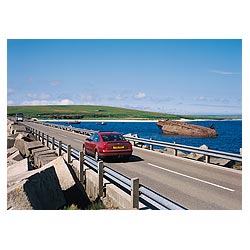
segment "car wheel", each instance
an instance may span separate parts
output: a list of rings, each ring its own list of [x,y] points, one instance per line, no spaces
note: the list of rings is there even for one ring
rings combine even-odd
[[[95,160],[98,161],[99,159],[99,155],[97,149],[95,152]]]

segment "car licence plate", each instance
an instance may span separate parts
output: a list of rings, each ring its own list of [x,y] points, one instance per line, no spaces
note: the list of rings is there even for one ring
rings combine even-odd
[[[123,146],[113,146],[113,149],[123,149],[125,147]]]

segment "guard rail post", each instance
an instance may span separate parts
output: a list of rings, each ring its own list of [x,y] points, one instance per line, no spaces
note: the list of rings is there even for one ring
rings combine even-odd
[[[68,145],[67,148],[67,157],[68,161],[66,162],[71,163],[71,145]]]
[[[47,135],[46,142],[47,147],[49,147],[49,135]]]
[[[38,141],[40,141],[40,131],[38,131]]]
[[[59,151],[59,156],[63,155],[62,154],[62,141],[60,139],[58,147]]]
[[[177,152],[178,153],[176,148],[175,150],[174,148],[174,156],[177,156]]]
[[[209,155],[205,155],[205,161],[206,163],[210,163],[210,156]]]
[[[131,181],[131,201],[132,209],[139,209],[139,178],[132,178]]]
[[[44,133],[42,133],[42,143],[44,146]]]
[[[56,149],[55,148],[55,137],[52,137],[52,150]]]
[[[38,136],[38,131],[36,129],[35,136],[36,141]]]
[[[149,148],[150,150],[154,150],[153,144],[150,144]],[[152,138],[149,139],[152,140]]]
[[[80,169],[80,171],[79,176],[80,174],[79,179],[81,184],[84,184],[85,181],[84,180],[83,166],[84,162],[84,156],[83,151],[80,151],[79,160],[80,167],[79,165]]]
[[[98,164],[98,191],[99,197],[103,197],[103,164],[104,166],[103,161],[99,161]]]

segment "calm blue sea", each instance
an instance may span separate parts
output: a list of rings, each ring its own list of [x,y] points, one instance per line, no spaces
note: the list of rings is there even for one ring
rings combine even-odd
[[[163,135],[161,131],[158,127],[155,122],[106,122],[106,125],[101,125],[94,122],[82,122],[79,124],[71,124],[73,127],[91,129],[96,130],[115,131],[119,132],[123,134],[129,133],[138,134],[140,137],[148,139],[151,138],[155,140],[163,141],[172,143],[175,142],[181,144],[198,147],[204,144],[208,146],[211,149],[228,152],[239,154],[239,151],[242,146],[242,120],[226,120],[224,121],[196,121],[188,122],[195,124],[208,127],[213,124],[218,133],[218,137],[214,138],[192,138],[182,137]],[[69,125],[68,123],[62,122],[55,122],[53,123],[64,125]]]

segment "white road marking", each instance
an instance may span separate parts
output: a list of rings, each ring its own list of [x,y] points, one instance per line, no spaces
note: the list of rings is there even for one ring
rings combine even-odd
[[[83,142],[83,140],[75,139],[73,139],[75,141],[84,143]]]
[[[59,135],[66,138],[67,137],[69,137],[62,134],[57,134]]]
[[[229,188],[216,184],[206,181],[190,176],[174,171],[164,168],[161,167],[150,163],[147,164],[149,165],[156,168],[166,171],[182,176],[188,178],[201,182],[205,183],[209,185],[210,185],[223,189],[233,192],[236,190],[234,190]]]

